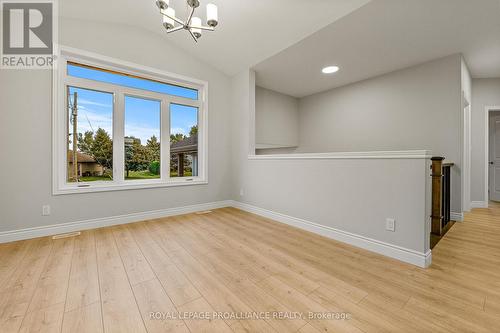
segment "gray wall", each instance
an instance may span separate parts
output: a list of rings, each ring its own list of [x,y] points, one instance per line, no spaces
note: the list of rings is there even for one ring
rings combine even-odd
[[[256,87],[255,97],[256,95],[256,125],[256,134],[255,132],[257,146],[262,145],[277,147],[296,147],[299,143],[299,102],[296,98],[270,90],[259,87]]]
[[[2,154],[0,198],[0,231],[4,231],[98,218],[224,200],[230,198],[232,169],[230,165],[230,124],[227,120],[230,115],[230,79],[206,64],[180,51],[160,35],[130,27],[73,20],[60,20],[60,38],[61,44],[204,80],[209,81],[209,184],[205,186],[190,186],[184,187],[56,196],[51,195],[51,149],[52,75],[50,71],[15,70],[7,71],[2,70],[0,74],[0,150]],[[52,216],[41,217],[41,206],[49,203],[52,207]]]
[[[461,142],[462,134],[461,59],[461,55],[454,55],[417,66],[303,98],[299,100],[299,147],[296,152],[384,151],[421,149],[432,150],[433,154],[445,156],[447,160],[457,163],[453,170],[452,211],[462,213],[461,196]]]
[[[262,160],[248,159],[252,154],[254,123],[255,108],[252,104],[255,87],[255,75],[250,71],[245,71],[234,77],[232,82],[233,92],[232,112],[233,134],[232,146],[233,152],[234,184],[233,197],[242,202],[273,211],[309,221],[328,227],[334,228],[423,253],[429,249],[426,221],[430,215],[428,208],[428,185],[429,175],[427,159],[367,159],[325,160],[303,159],[279,160]],[[389,217],[396,218],[398,227],[395,233],[385,231],[385,219]]]
[[[485,159],[486,155],[485,146],[485,108],[488,106],[500,106],[500,79],[474,79],[472,82],[472,126],[471,130],[472,142],[471,189],[471,201],[482,202],[486,201],[485,194]]]
[[[208,65],[180,51],[158,35],[131,27],[74,20],[61,20],[61,44],[209,81],[209,185],[199,186],[56,196],[51,195],[51,111],[51,71],[2,71],[0,78],[0,147],[3,157],[0,169],[2,180],[0,204],[1,214],[0,231],[12,230],[210,202],[234,198],[248,203],[421,252],[429,248],[424,230],[426,218],[426,192],[427,166],[422,160],[324,161],[250,161],[247,156],[254,153],[255,133],[255,79],[253,73],[245,72],[230,79]],[[410,138],[421,138],[430,125],[419,118],[417,112],[431,113],[430,108],[441,121],[447,121],[454,129],[460,117],[447,112],[460,106],[460,72],[452,70],[461,63],[458,57],[450,57],[430,64],[394,73],[345,88],[338,88],[340,112],[348,108],[362,116],[355,125],[366,126],[365,122],[371,120],[370,126],[382,125],[391,130],[402,119],[409,124]],[[459,133],[452,131],[440,147],[431,147],[436,154],[446,154],[449,159],[454,159],[447,144],[458,142]],[[424,149],[426,145],[412,145],[389,140],[381,140],[390,149]],[[383,228],[386,217],[396,217],[399,230],[395,233],[386,233]],[[327,139],[325,146],[319,147],[328,151],[343,150],[336,140]],[[42,204],[52,205],[52,216],[41,217]],[[370,140],[361,140],[362,146],[369,150]],[[457,78],[455,87],[446,77]],[[320,100],[328,101],[327,94],[320,94]],[[396,137],[406,133],[393,132],[389,137]],[[345,150],[350,150],[350,142],[345,142]],[[432,103],[421,96],[432,96]],[[317,145],[311,145],[311,151],[319,149]],[[345,120],[355,121],[344,113]],[[328,128],[320,126],[314,132]],[[350,187],[353,179],[356,186]],[[432,84],[426,81],[430,76]]]
[[[448,159],[458,162],[460,111],[460,56],[453,56],[357,83],[300,99],[300,145],[298,151],[307,152],[360,151],[427,149],[438,155],[445,155]]]

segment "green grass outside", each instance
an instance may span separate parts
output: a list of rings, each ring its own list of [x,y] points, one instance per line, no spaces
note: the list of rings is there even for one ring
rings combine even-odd
[[[126,177],[126,171],[125,174],[125,179],[128,180],[155,179],[159,179],[160,175],[153,174],[148,171],[129,171],[129,177]],[[80,177],[79,180],[81,182],[85,182],[106,181],[113,181],[109,176],[89,176],[87,177]],[[192,172],[184,171],[184,177],[192,177]],[[177,172],[173,171],[170,173],[170,177],[178,177]]]
[[[86,182],[103,181],[112,181],[112,177],[111,179],[109,176],[90,176],[86,177],[80,177],[79,180],[81,182]]]
[[[185,171],[184,173],[184,177],[190,177],[192,176],[192,172]],[[171,177],[178,177],[178,176],[177,172],[173,171],[171,171],[170,176]]]
[[[160,177],[160,175],[155,175],[148,171],[129,171],[129,175],[127,178],[127,174],[125,171],[125,179],[130,180],[149,179],[159,179]]]

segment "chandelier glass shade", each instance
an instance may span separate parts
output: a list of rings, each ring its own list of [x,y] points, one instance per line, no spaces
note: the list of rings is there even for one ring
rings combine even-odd
[[[206,18],[207,16],[206,26],[202,26],[202,19],[194,15],[195,10],[199,7],[200,3],[199,0],[186,0],[188,8],[188,16],[185,20],[177,19],[175,9],[170,6],[170,0],[156,0],[156,4],[160,11],[163,21],[163,25],[167,32],[167,33],[171,33],[182,30],[185,30],[189,32],[195,42],[202,36],[202,31],[214,31],[216,26],[218,25],[218,7],[214,4],[208,4],[206,7]]]

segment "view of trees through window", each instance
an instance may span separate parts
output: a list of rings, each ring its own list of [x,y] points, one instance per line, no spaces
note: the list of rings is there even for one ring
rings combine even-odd
[[[162,114],[162,98],[154,99],[142,97],[140,92],[134,93],[112,92],[107,92],[71,86],[67,86],[68,113],[67,132],[67,181],[71,183],[122,180],[131,181],[152,179],[190,177],[198,177],[198,107],[173,103],[169,103]],[[189,88],[185,88],[98,70],[70,64],[67,72],[71,76],[145,90],[159,91],[188,99],[198,99],[198,91]],[[114,180],[118,176],[113,174],[113,116],[118,115],[118,119],[123,118],[123,156],[115,160],[123,171],[123,178]],[[170,157],[161,159],[162,116],[170,117],[170,133],[164,133],[164,138],[170,134]],[[169,163],[169,175],[162,175],[162,163]],[[118,95],[123,102],[119,106],[115,105],[115,99]]]
[[[161,162],[160,127],[161,101],[151,100],[135,97],[125,96],[125,136],[124,140],[125,148],[125,179],[129,180],[146,179],[153,179],[161,177]]]
[[[170,168],[170,177],[183,177],[198,176],[198,108],[194,107],[177,104],[170,104],[170,118],[171,132],[170,139],[171,143],[170,148],[171,155]]]

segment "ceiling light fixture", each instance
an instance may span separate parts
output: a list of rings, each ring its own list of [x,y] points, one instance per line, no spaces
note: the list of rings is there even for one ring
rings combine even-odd
[[[337,66],[330,66],[326,67],[322,69],[322,73],[326,74],[330,74],[335,73],[339,71],[339,67]]]
[[[168,33],[184,30],[188,31],[196,43],[200,37],[201,38],[203,30],[210,31],[214,31],[216,26],[218,25],[218,10],[217,6],[213,4],[209,4],[206,6],[207,14],[207,26],[203,26],[201,18],[193,16],[195,9],[199,7],[200,3],[199,0],[187,0],[188,12],[188,18],[184,21],[175,16],[175,10],[170,5],[170,0],[156,0],[156,4],[158,7],[163,18],[163,25]]]

